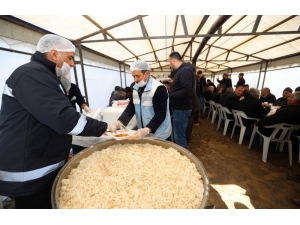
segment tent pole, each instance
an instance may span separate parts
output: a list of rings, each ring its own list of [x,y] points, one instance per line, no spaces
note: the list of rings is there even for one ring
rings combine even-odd
[[[83,62],[83,58],[81,44],[78,44],[80,58],[80,62],[82,71],[82,73],[84,88],[85,96],[87,105],[89,105],[88,96],[86,82],[84,67]]]

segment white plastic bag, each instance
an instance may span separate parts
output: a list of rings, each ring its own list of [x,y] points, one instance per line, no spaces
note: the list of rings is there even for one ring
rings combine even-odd
[[[125,100],[117,100],[113,101],[112,107],[125,107],[123,108],[127,107],[128,103],[129,105],[129,99]]]

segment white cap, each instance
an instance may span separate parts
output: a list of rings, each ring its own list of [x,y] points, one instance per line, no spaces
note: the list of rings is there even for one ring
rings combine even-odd
[[[130,66],[130,71],[139,70],[150,70],[150,67],[147,62],[140,60],[136,61]]]
[[[75,52],[75,46],[68,40],[62,37],[52,34],[46,34],[48,35],[44,35],[38,42],[36,50],[42,53],[49,52],[53,49],[54,49],[60,52]]]

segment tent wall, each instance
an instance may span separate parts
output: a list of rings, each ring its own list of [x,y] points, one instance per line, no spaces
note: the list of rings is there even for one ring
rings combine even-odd
[[[269,61],[267,69],[269,70],[283,69],[286,68],[296,67],[300,66],[300,54],[298,55],[289,57],[282,59],[275,60]],[[229,74],[235,73],[239,73],[243,72],[244,73],[248,73],[259,72],[261,67],[261,63],[257,64],[255,64],[241,67],[233,68],[230,70]],[[220,75],[224,73],[228,73],[228,70],[223,70],[215,73],[216,75]],[[265,63],[267,62],[263,62],[263,68],[265,67]]]
[[[26,52],[33,53],[35,52],[35,48],[39,40],[44,34],[31,30],[10,22],[0,19],[0,36],[6,40],[0,40],[0,42],[7,42],[9,43],[6,48],[13,50],[23,51]],[[115,61],[96,54],[83,49],[82,51],[84,60],[84,64],[95,66],[108,69],[119,70],[119,63],[117,60]],[[75,60],[79,60],[79,52],[77,47],[76,49],[75,56]],[[125,65],[125,71],[129,71],[129,66]],[[1,45],[2,46],[5,48],[5,46]]]

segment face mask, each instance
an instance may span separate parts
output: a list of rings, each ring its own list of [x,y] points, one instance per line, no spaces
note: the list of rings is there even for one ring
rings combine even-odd
[[[148,83],[143,80],[145,79],[143,79],[138,83],[135,84],[139,87],[143,87]]]
[[[62,68],[60,68],[56,66],[56,74],[58,77],[65,76],[70,73],[71,67],[65,62],[63,60],[59,53],[58,53],[63,62]]]
[[[135,83],[138,87],[144,87],[147,83],[148,79],[145,83],[144,79],[145,77],[140,81],[141,82]]]

